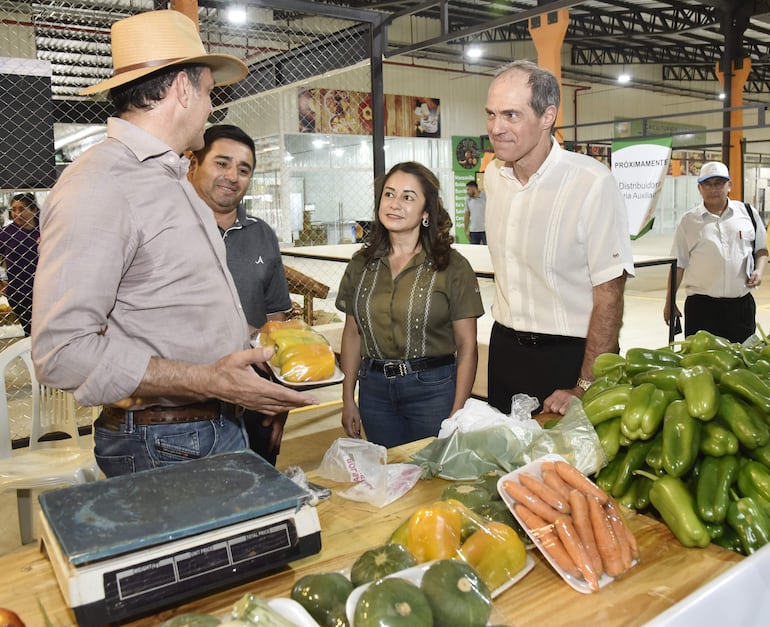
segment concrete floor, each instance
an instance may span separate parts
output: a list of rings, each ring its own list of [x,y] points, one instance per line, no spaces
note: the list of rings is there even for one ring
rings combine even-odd
[[[668,332],[662,316],[668,270],[668,265],[637,269],[636,277],[627,281],[624,324],[621,333],[621,348],[623,352],[631,347],[660,347],[667,343]],[[318,434],[318,438],[322,444],[344,436],[339,421],[339,406],[335,403],[340,400],[341,386],[334,386],[316,391],[322,402],[320,407],[293,413],[288,421],[278,465],[279,470],[298,463],[305,471],[314,470],[320,461],[318,454],[308,457],[300,442],[309,434]],[[15,493],[2,493],[0,497],[0,554],[18,548],[19,542]],[[634,251],[636,255],[669,256],[672,235],[648,234],[634,244]],[[764,331],[770,332],[770,276],[767,281],[754,294],[757,301],[757,321]],[[479,337],[481,342],[491,326],[491,319],[487,313],[479,322]],[[491,303],[491,293],[484,293],[485,304]],[[681,307],[684,297],[680,295],[679,302]]]

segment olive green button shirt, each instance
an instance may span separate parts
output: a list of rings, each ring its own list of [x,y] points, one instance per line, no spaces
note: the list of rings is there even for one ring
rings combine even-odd
[[[397,277],[393,280],[387,256],[377,258],[367,265],[362,255],[358,254],[352,258],[342,279],[336,301],[336,308],[355,317],[361,337],[362,356],[377,359],[408,359],[427,356],[434,357],[456,353],[456,348],[452,326],[452,321],[481,316],[484,310],[476,277],[468,261],[458,251],[452,250],[448,267],[440,273],[434,270],[423,251],[414,256]]]

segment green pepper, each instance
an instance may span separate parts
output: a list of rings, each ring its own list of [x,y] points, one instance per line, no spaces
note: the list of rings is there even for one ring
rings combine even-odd
[[[758,351],[760,360],[761,359],[765,359],[764,360],[770,361],[770,344],[766,344]]]
[[[770,377],[770,361],[763,358],[761,358],[749,365],[749,370],[762,377],[766,378]]]
[[[595,358],[592,368],[594,379],[598,379],[602,377],[606,377],[617,382],[621,380],[625,374],[626,359],[615,353],[602,353]]]
[[[749,457],[765,466],[768,469],[770,469],[770,442],[764,446],[751,450],[747,451]]]
[[[739,345],[738,350],[740,354],[742,362],[747,366],[745,367],[751,367],[759,361],[760,357],[759,353],[756,350]]]
[[[709,536],[712,542],[716,539],[722,537],[725,533],[726,528],[724,523],[703,522],[709,534]]]
[[[664,474],[663,462],[662,433],[661,433],[652,440],[653,444],[646,456],[645,460],[648,467],[654,471],[656,475]]]
[[[633,507],[636,511],[642,511],[648,508],[650,504],[650,491],[654,481],[653,481],[647,477],[641,476],[636,478],[635,482],[636,484],[636,501]]]
[[[695,353],[707,350],[722,350],[739,356],[739,352],[733,344],[728,340],[704,330],[699,330],[694,334],[686,338],[682,343],[684,353]]]
[[[674,477],[681,477],[694,466],[699,452],[702,426],[701,422],[690,415],[685,400],[678,400],[671,403],[666,410],[663,423],[662,438],[662,458],[664,471]]]
[[[712,543],[736,553],[745,554],[741,541],[736,531],[728,525],[729,526],[723,526],[723,534],[716,536],[712,536]]]
[[[742,360],[734,354],[721,350],[710,349],[700,352],[687,354],[682,357],[681,364],[683,368],[690,368],[694,366],[702,366],[710,371],[714,380],[718,382],[724,373],[742,366]]]
[[[737,437],[727,428],[715,420],[703,424],[702,431],[702,438],[700,444],[700,453],[714,457],[721,457],[727,455],[734,455],[738,452],[739,446]]]
[[[619,384],[611,388],[605,390],[589,400],[588,402],[583,403],[583,407],[588,418],[592,425],[595,426],[607,420],[621,416],[629,398],[632,387],[630,384]]]
[[[617,455],[620,448],[620,425],[621,417],[602,422],[595,427],[598,438],[607,458],[608,462],[614,459]]]
[[[676,477],[668,475],[664,475],[658,478],[650,477],[654,482],[650,489],[650,501],[652,505],[659,513],[666,524],[681,544],[687,547],[706,547],[710,542],[710,536],[704,524],[697,515],[695,500],[682,480]]]
[[[629,486],[625,493],[619,497],[616,497],[619,504],[629,509],[634,509],[637,501],[638,485],[637,481],[632,481]]]
[[[626,363],[626,374],[631,377],[637,374],[654,368],[671,367],[677,367],[680,365],[681,355],[668,348],[655,349],[637,348],[629,348],[625,355]]]
[[[722,523],[725,519],[730,501],[730,490],[737,477],[738,469],[738,459],[734,456],[717,457],[705,456],[700,463],[696,492],[696,500],[699,517],[706,522]]]
[[[618,469],[614,482],[610,491],[611,495],[617,498],[621,497],[629,488],[635,477],[634,472],[642,468],[645,463],[645,459],[648,452],[653,445],[653,441],[636,441],[627,449],[623,458],[623,462]]]
[[[621,464],[623,463],[623,455],[618,455],[599,471],[595,476],[595,484],[608,493],[611,491],[616,476]]]
[[[770,428],[758,412],[746,402],[729,393],[722,393],[719,402],[719,416],[729,428],[736,437],[741,445],[750,450],[763,446],[770,441]]]
[[[745,460],[739,467],[737,484],[741,496],[753,498],[770,513],[770,470],[758,462],[751,460]]]
[[[694,366],[690,368],[683,368],[679,376],[678,383],[687,405],[690,415],[704,421],[711,420],[716,415],[719,405],[719,391],[712,375],[704,366]]]
[[[638,373],[632,379],[632,383],[635,387],[644,383],[653,383],[658,389],[678,391],[678,377],[681,371],[681,367],[664,367],[653,369]]]
[[[608,389],[616,386],[618,382],[607,376],[595,379],[584,393],[581,399],[584,405],[600,393]]]
[[[725,391],[734,394],[765,412],[770,414],[770,384],[759,375],[745,368],[743,369],[738,369],[725,373],[720,380],[720,388]]]
[[[731,528],[735,530],[747,555],[752,554],[770,542],[770,518],[763,508],[751,497],[744,497],[736,501],[731,502],[728,510],[727,521]]]
[[[621,419],[621,433],[631,440],[647,440],[651,438],[658,432],[665,410],[669,403],[664,392],[656,387],[651,383],[644,383],[632,388],[630,395]]]

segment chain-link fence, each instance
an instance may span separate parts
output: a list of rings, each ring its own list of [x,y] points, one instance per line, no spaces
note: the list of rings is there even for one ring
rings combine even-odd
[[[285,11],[280,0],[246,8],[243,23],[231,22],[224,2],[198,8],[200,35],[208,52],[225,52],[243,59],[249,67],[249,76],[236,86],[215,90],[212,123],[238,124],[257,144],[257,162],[251,186],[244,199],[247,212],[271,224],[283,247],[354,243],[372,216],[373,174],[369,56],[369,25],[358,21]],[[165,7],[151,0],[102,0],[98,3],[57,0],[18,2],[0,0],[0,117],[2,124],[0,182],[0,210],[9,235],[0,241],[4,265],[2,277],[5,294],[0,301],[0,338],[6,344],[27,332],[32,293],[22,300],[15,275],[23,275],[30,288],[36,260],[37,226],[28,232],[15,198],[26,194],[40,206],[62,169],[105,135],[110,104],[78,96],[78,91],[111,75],[110,26],[114,21],[139,12]],[[314,299],[314,323],[335,320],[333,301],[344,265],[305,261],[295,270],[330,288],[325,299]],[[30,380],[12,367],[5,385],[15,390],[12,412],[22,415]],[[423,147],[426,165],[436,165],[437,140],[428,140]],[[396,141],[389,156],[396,160],[419,157]],[[302,293],[291,295],[299,310],[304,303]],[[27,436],[23,427],[14,427],[14,437]]]

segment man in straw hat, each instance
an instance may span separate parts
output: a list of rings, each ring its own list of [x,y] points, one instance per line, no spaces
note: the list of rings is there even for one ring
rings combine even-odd
[[[743,342],[756,331],[756,304],[750,291],[761,284],[768,257],[766,229],[758,214],[751,206],[729,198],[731,179],[728,168],[724,163],[713,161],[703,164],[697,180],[702,202],[683,214],[677,227],[671,254],[677,258],[676,274],[669,273],[669,281],[674,281],[674,295],[684,279],[686,294],[684,305],[685,336],[692,335],[702,329],[735,342]],[[670,314],[670,299],[668,295],[664,308],[664,320],[668,325]],[[675,316],[681,316],[681,311],[675,305]]]
[[[241,415],[244,407],[272,415],[317,402],[314,398],[265,380],[253,366],[269,359],[272,349],[250,348],[248,328],[226,260],[225,248],[211,212],[186,178],[188,163],[182,152],[202,148],[204,128],[211,111],[210,92],[214,86],[232,83],[246,76],[247,67],[232,55],[206,54],[194,23],[178,11],[164,10],[137,14],[112,25],[113,77],[81,92],[88,95],[108,90],[118,116],[108,120],[106,140],[85,153],[62,174],[41,212],[41,246],[34,296],[32,352],[39,381],[49,386],[70,390],[83,405],[105,405],[94,427],[95,452],[100,468],[109,477],[246,447]]]

